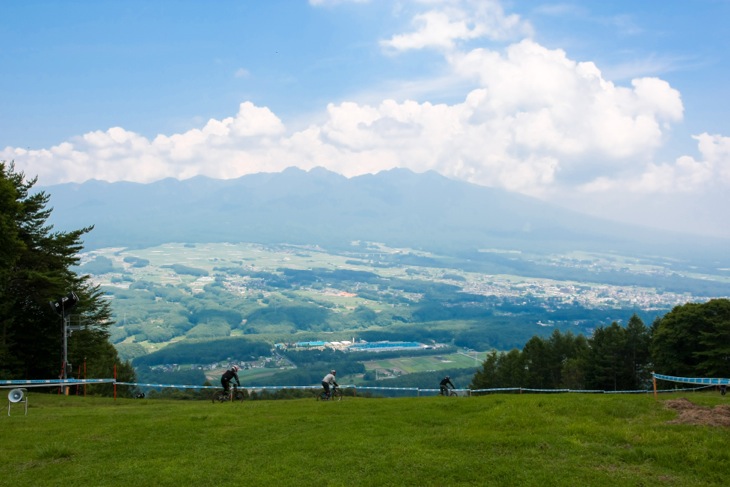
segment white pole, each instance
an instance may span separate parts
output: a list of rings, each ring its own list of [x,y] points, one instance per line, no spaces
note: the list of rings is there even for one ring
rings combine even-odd
[[[67,339],[68,335],[67,324],[67,318],[64,313],[62,316],[63,324],[63,366],[62,375],[63,373],[62,379],[67,380],[67,370],[68,366],[67,353]]]

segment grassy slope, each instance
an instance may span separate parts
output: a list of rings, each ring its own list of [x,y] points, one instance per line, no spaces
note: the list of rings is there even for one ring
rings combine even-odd
[[[406,485],[595,486],[660,485],[682,486],[723,485],[730,461],[730,429],[666,424],[676,414],[663,408],[663,401],[677,396],[661,396],[658,402],[649,395],[497,395],[468,398],[419,398],[385,399],[345,398],[342,402],[322,403],[312,399],[213,404],[206,401],[120,400],[44,395],[30,391],[28,416],[17,406],[0,420],[2,485],[24,486],[67,485],[155,485],[159,486],[204,485]],[[694,402],[711,405],[728,401],[719,395],[694,394],[687,396]],[[327,471],[328,480],[318,478]]]

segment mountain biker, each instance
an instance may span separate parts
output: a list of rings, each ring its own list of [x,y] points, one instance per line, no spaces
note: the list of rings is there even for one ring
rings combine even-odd
[[[338,387],[336,380],[336,370],[332,369],[322,380],[322,386],[326,395],[329,397],[330,395],[330,385]]]
[[[440,382],[440,394],[448,396],[449,392],[448,384],[449,385],[450,385],[452,389],[456,389],[455,388],[454,384],[450,381],[450,377],[446,375]]]
[[[221,383],[225,393],[229,393],[229,384],[233,378],[239,388],[240,386],[240,381],[237,373],[239,369],[238,365],[233,365],[232,367],[224,372],[221,378]]]

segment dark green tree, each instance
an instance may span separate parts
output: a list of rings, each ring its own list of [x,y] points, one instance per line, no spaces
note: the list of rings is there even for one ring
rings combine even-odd
[[[513,349],[508,352],[500,356],[497,378],[497,387],[526,387],[527,377],[527,370],[524,355],[522,352],[516,349]]]
[[[476,371],[470,383],[469,388],[474,389],[508,388],[523,387],[527,379],[527,375],[526,363],[523,353],[517,349],[513,349],[507,353],[494,351],[489,352],[481,368]]]
[[[487,389],[496,387],[496,380],[500,353],[494,350],[488,353],[480,368],[477,371],[473,377],[469,386],[472,389]]]
[[[689,377],[730,377],[730,299],[714,299],[704,303],[688,303],[677,307],[653,323],[650,348],[652,361],[656,372],[662,374]]]
[[[586,338],[582,336],[577,337],[569,331],[564,333],[555,329],[548,339],[544,339],[544,355],[541,366],[541,381],[529,383],[529,387],[540,388],[563,388],[568,387],[563,373],[570,373],[571,388],[583,388],[573,367],[583,363],[588,350]],[[527,346],[523,350],[529,357],[530,351]],[[570,367],[565,368],[570,363]]]
[[[559,342],[556,344],[560,366],[560,381],[558,387],[579,390],[585,388],[585,370],[586,358],[589,352],[589,346],[587,338],[583,334],[575,335],[568,332],[561,335]]]
[[[68,338],[68,362],[75,366],[66,368],[68,377],[86,361],[86,376],[109,378],[113,373],[113,364],[118,361],[116,350],[109,344],[110,309],[108,301],[102,298],[102,292],[85,277],[77,274],[72,269],[78,264],[83,235],[91,231],[93,227],[67,232],[56,232],[47,222],[52,210],[47,207],[50,196],[44,192],[32,192],[36,179],[27,180],[22,172],[17,172],[13,163],[0,162],[0,292],[0,377],[20,379],[46,379],[60,376],[63,365],[63,341],[64,321],[48,303],[74,292],[78,297],[78,303],[69,316],[70,325],[80,328]],[[121,367],[125,376],[119,380],[133,380],[132,367]]]
[[[586,370],[586,387],[590,389],[615,390],[638,390],[647,386],[649,372],[648,368],[650,331],[637,315],[633,315],[625,328],[614,322],[610,326],[597,328],[589,341],[589,351],[587,355]]]
[[[16,181],[7,176],[4,163],[0,163],[0,375],[10,376],[9,372],[20,365],[12,352],[14,342],[12,321],[10,315],[14,304],[7,299],[9,288],[11,284],[12,273],[25,247],[24,243],[21,238],[17,219],[22,212],[21,204],[18,200],[19,191],[16,187]]]
[[[651,375],[650,364],[650,355],[649,348],[651,340],[651,330],[644,323],[638,315],[634,314],[630,319],[626,327],[626,345],[625,366],[630,377],[629,389],[640,389],[649,387]]]
[[[589,341],[590,345],[586,374],[586,385],[587,389],[611,390],[622,390],[629,388],[625,386],[627,379],[623,361],[625,351],[627,347],[625,330],[618,323],[614,322],[610,326],[597,328]]]
[[[549,342],[541,337],[533,336],[524,346],[522,352],[522,359],[525,365],[524,366],[525,383],[519,385],[530,388],[553,388],[555,385],[551,372],[553,368],[552,355]]]
[[[707,376],[716,377],[726,377],[730,376],[730,318],[726,310],[724,318],[718,319],[714,330],[702,333],[700,340],[700,345],[704,347],[703,351],[698,352],[698,356],[702,360],[699,364],[699,367],[704,370]]]
[[[575,390],[585,390],[585,375],[586,361],[584,357],[581,356],[567,359],[563,364],[561,375],[562,379],[561,388],[565,388]],[[585,343],[585,337],[579,335],[578,339],[582,339]]]

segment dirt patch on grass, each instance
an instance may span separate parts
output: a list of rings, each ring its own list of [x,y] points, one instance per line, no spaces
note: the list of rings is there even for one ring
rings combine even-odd
[[[730,427],[730,405],[718,405],[712,408],[697,405],[684,398],[680,398],[675,400],[669,400],[665,402],[665,408],[674,410],[678,412],[678,418],[667,423],[671,424],[686,424],[711,426]]]

